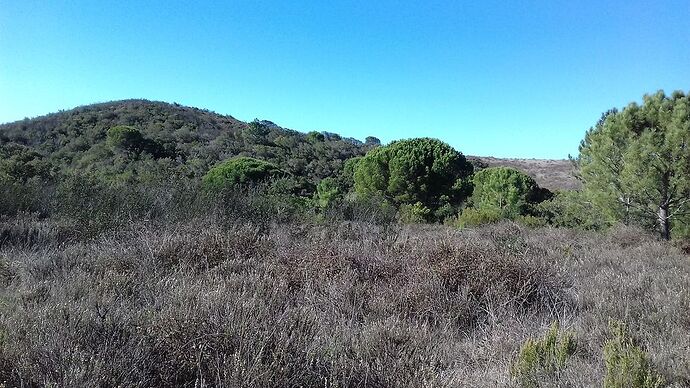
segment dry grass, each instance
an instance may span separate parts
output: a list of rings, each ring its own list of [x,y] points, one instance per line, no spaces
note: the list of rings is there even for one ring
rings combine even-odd
[[[67,228],[31,220],[2,223],[0,235],[13,236],[0,241],[0,380],[11,386],[108,386],[381,387],[512,386],[509,368],[525,339],[542,335],[554,319],[577,335],[577,351],[560,373],[541,382],[543,386],[585,387],[602,385],[605,372],[602,353],[610,318],[624,322],[663,374],[678,386],[688,386],[690,373],[690,260],[678,251],[635,230],[619,229],[605,236],[553,229],[529,230],[511,223],[460,231],[438,226],[379,226],[351,223],[330,226],[282,225],[267,230],[250,222],[223,229],[208,222],[166,226],[134,224],[129,229],[88,241],[68,238]]]

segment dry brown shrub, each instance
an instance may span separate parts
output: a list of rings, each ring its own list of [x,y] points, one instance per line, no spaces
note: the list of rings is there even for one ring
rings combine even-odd
[[[671,246],[628,230],[625,238],[553,229],[530,230],[511,223],[460,231],[440,226],[384,226],[350,222],[330,226],[284,225],[258,228],[248,223],[220,227],[209,221],[176,225],[139,224],[89,241],[68,241],[62,244],[6,245],[0,248],[2,279],[0,286],[0,377],[10,386],[329,386],[353,387],[510,386],[509,366],[525,339],[541,334],[554,319],[577,333],[579,351],[553,381],[554,386],[598,386],[603,380],[602,345],[606,339],[609,317],[626,323],[670,382],[683,382],[690,376],[690,338],[686,335],[690,325],[690,261]]]

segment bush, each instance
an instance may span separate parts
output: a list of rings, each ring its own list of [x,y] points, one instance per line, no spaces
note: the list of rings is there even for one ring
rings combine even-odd
[[[576,349],[576,343],[574,333],[569,331],[559,333],[559,326],[556,320],[542,339],[528,339],[521,348],[518,356],[511,368],[511,374],[518,382],[523,387],[538,387],[539,377],[552,375],[561,370],[566,366],[567,361],[574,353]]]
[[[53,193],[53,185],[49,183],[35,178],[24,182],[15,181],[9,178],[4,178],[0,177],[0,216],[13,216],[21,212],[37,213],[41,216],[45,216],[49,211],[50,204]]]
[[[308,133],[306,137],[308,141],[312,143],[319,142],[324,142],[325,138],[324,134],[316,131],[312,131]]]
[[[504,214],[507,218],[512,219],[520,215],[526,215],[531,212],[534,204],[549,196],[549,192],[539,188],[533,178],[515,169],[504,167],[493,167],[484,169],[476,173],[473,178],[474,190],[471,199],[474,207],[481,209],[495,209]]]
[[[515,221],[521,224],[530,228],[536,228],[545,227],[548,223],[546,219],[544,218],[531,215],[526,215],[522,216],[515,217]]]
[[[335,178],[323,178],[317,185],[315,196],[316,204],[320,209],[324,209],[332,205],[337,201],[339,201],[342,197],[342,193],[341,193]]]
[[[397,213],[397,209],[382,198],[378,196],[361,197],[353,196],[348,196],[336,206],[332,206],[325,209],[325,218],[334,221],[352,221],[370,223],[376,225],[388,225],[396,222]]]
[[[424,206],[420,201],[412,205],[405,204],[401,205],[398,213],[398,217],[401,222],[407,224],[420,223],[424,223],[428,222],[431,218],[432,214],[430,209]]]
[[[600,211],[598,211],[592,201],[588,198],[587,194],[579,191],[566,191],[557,193],[553,198],[540,204],[539,211],[548,219],[549,223],[555,226],[585,230],[603,230],[611,226],[615,220],[609,219]]]
[[[122,125],[118,125],[109,129],[107,133],[108,142],[111,146],[128,151],[137,152],[142,148],[144,142],[144,138],[140,131],[134,127]]]
[[[465,208],[459,216],[456,225],[462,228],[484,225],[494,223],[504,219],[504,215],[497,209],[485,209]]]
[[[259,183],[275,177],[283,176],[286,174],[274,164],[257,159],[248,157],[236,157],[221,163],[210,169],[202,179],[204,185],[207,189],[216,190],[220,190],[240,184],[248,184]]]
[[[653,367],[646,354],[640,347],[635,344],[633,339],[627,332],[625,327],[622,323],[615,321],[611,321],[609,325],[612,337],[606,341],[604,348],[604,358],[606,366],[606,375],[604,383],[604,388],[658,388],[666,385],[664,378]]]

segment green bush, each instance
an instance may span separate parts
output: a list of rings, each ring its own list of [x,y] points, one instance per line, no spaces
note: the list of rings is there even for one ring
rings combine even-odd
[[[142,147],[144,142],[144,138],[140,131],[134,127],[122,125],[118,125],[109,129],[107,132],[108,143],[113,147],[135,152],[140,150]]]
[[[34,178],[49,178],[52,167],[51,164],[38,152],[29,147],[14,143],[0,145],[0,179],[23,183]]]
[[[357,156],[349,159],[344,162],[342,170],[336,178],[337,184],[339,188],[340,192],[344,194],[349,192],[353,189],[354,185],[354,175],[356,167],[359,162],[362,158],[361,156]]]
[[[312,143],[325,141],[325,137],[324,134],[316,131],[312,131],[307,134],[307,140]]]
[[[515,218],[515,221],[521,224],[530,228],[537,228],[544,227],[549,224],[546,219],[542,217],[539,217],[531,215],[522,215]]]
[[[330,206],[338,200],[342,198],[342,194],[340,191],[335,178],[323,178],[317,185],[315,196],[315,200],[317,205],[320,209],[324,209]]]
[[[458,214],[459,206],[452,204],[450,198],[447,196],[441,196],[440,201],[440,205],[433,213],[433,218],[444,223],[457,219]]]
[[[352,195],[348,195],[336,206],[331,206],[323,210],[326,219],[334,221],[351,221],[369,223],[377,225],[388,225],[396,222],[398,216],[397,209],[384,199],[378,196],[369,196],[363,197]]]
[[[36,213],[42,216],[46,216],[50,211],[50,204],[54,189],[53,185],[48,182],[35,178],[22,182],[16,181],[10,178],[0,176],[0,216],[13,216],[21,212]]]
[[[237,185],[242,185],[258,183],[274,178],[287,175],[274,164],[250,157],[237,157],[225,161],[212,168],[206,173],[202,179],[205,188],[213,190],[220,190]]]
[[[168,147],[154,140],[146,138],[138,129],[130,126],[119,125],[109,129],[107,133],[107,142],[111,147],[137,155],[143,152],[150,154],[155,158],[172,157],[175,155],[174,145],[168,144]]]
[[[622,323],[615,321],[611,321],[609,325],[611,333],[611,338],[607,340],[604,349],[604,357],[606,368],[606,375],[604,383],[604,388],[657,388],[664,387],[666,384],[662,375],[656,371],[645,353],[639,346],[635,344],[633,339],[627,332],[625,327]]]
[[[604,230],[611,226],[616,220],[608,218],[595,206],[586,193],[578,191],[566,191],[557,193],[552,199],[539,204],[538,211],[543,214],[550,224],[559,227],[573,228],[584,230]]]
[[[402,204],[398,212],[398,217],[400,222],[407,224],[422,223],[426,223],[431,219],[432,213],[430,209],[424,206],[420,201],[416,203],[411,205],[407,204]]]
[[[567,361],[574,353],[576,349],[575,335],[572,331],[559,332],[559,327],[558,322],[554,322],[542,339],[528,339],[521,348],[517,358],[511,368],[511,376],[523,387],[535,387],[539,386],[538,382],[540,378],[552,375],[565,368]]]
[[[534,205],[549,196],[549,191],[539,188],[533,178],[515,169],[504,167],[494,167],[484,169],[476,173],[473,178],[474,190],[471,200],[474,208],[485,209],[494,209],[500,211],[507,218],[513,219],[517,216],[531,214]]]
[[[504,219],[504,214],[496,209],[485,209],[465,208],[459,216],[456,225],[462,228],[484,225],[494,223]]]

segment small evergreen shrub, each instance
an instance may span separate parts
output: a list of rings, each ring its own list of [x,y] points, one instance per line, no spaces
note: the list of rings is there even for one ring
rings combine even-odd
[[[606,368],[606,375],[604,383],[604,388],[657,388],[664,387],[666,384],[662,375],[654,369],[647,355],[639,346],[635,344],[634,340],[627,332],[624,325],[617,321],[611,321],[609,325],[611,333],[611,338],[606,341],[604,348],[604,357]]]
[[[408,224],[419,223],[424,223],[429,222],[432,216],[431,210],[420,202],[415,202],[417,203],[411,205],[405,204],[401,205],[399,210],[398,215],[400,222]]]
[[[246,185],[264,182],[270,179],[287,175],[275,165],[265,161],[249,157],[236,157],[220,163],[209,170],[202,179],[204,187],[211,190],[223,190],[238,185]]]
[[[504,217],[500,211],[496,209],[485,209],[465,208],[458,218],[457,225],[461,228],[477,226],[495,223],[503,219]]]
[[[574,353],[576,349],[575,334],[571,331],[559,332],[559,326],[556,320],[551,326],[543,338],[539,339],[528,339],[523,345],[517,358],[511,368],[511,374],[521,387],[538,387],[538,382],[540,377],[554,374],[563,369],[566,365],[567,361]]]
[[[130,151],[137,151],[141,148],[144,141],[144,138],[140,131],[134,127],[122,125],[118,125],[109,129],[107,132],[107,141],[112,147]]]
[[[557,227],[571,228],[583,230],[604,230],[613,225],[614,221],[597,208],[593,201],[589,198],[587,193],[576,191],[565,191],[556,194],[552,199],[543,202],[538,205],[538,212],[547,218],[550,224]]]
[[[547,220],[541,217],[530,215],[526,215],[522,216],[516,216],[515,221],[527,227],[532,228],[536,228],[545,227],[547,224]]]
[[[342,198],[342,194],[338,186],[337,181],[335,178],[328,177],[323,179],[317,184],[316,188],[316,192],[314,197],[316,204],[319,209],[324,209],[331,206]]]

